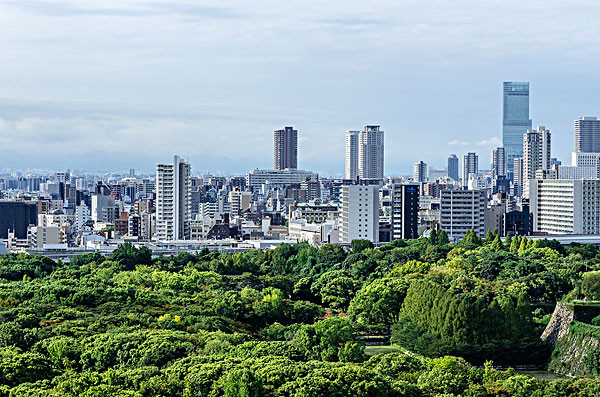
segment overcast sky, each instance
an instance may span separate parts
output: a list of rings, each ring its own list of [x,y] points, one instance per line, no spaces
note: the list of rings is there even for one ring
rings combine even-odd
[[[1,0],[0,5],[0,168],[88,169],[93,171],[135,168],[141,171],[153,171],[156,162],[167,162],[176,153],[191,161],[194,173],[215,172],[240,175],[250,169],[273,167],[273,130],[290,124],[299,130],[299,167],[337,176],[344,170],[344,132],[377,123],[385,132],[385,174],[412,174],[412,164],[420,159],[437,168],[444,167],[449,153],[479,152],[481,168],[489,168],[490,150],[501,142],[502,81],[531,81],[531,115],[534,125],[545,125],[552,133],[553,155],[568,163],[573,146],[573,120],[581,115],[600,116],[600,46],[599,1],[480,1],[415,0],[371,1],[145,1],[113,0],[83,1]]]

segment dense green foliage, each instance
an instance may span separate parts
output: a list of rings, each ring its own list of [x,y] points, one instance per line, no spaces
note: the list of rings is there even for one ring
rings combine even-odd
[[[426,239],[394,242],[377,249],[365,241],[353,242],[351,251],[329,243],[318,249],[305,244],[285,245],[273,250],[225,254],[207,251],[153,259],[149,250],[124,244],[107,259],[98,253],[79,256],[67,263],[56,263],[47,258],[12,254],[0,257],[0,396],[348,396],[423,396],[446,395],[481,396],[528,396],[599,395],[600,383],[595,380],[543,381],[505,371],[473,367],[458,355],[476,364],[492,358],[499,363],[523,363],[545,359],[530,353],[545,351],[538,341],[545,314],[533,309],[540,304],[567,298],[583,298],[588,287],[582,283],[583,272],[599,270],[600,254],[593,246],[562,247],[554,242],[514,238],[502,243],[494,233],[483,240],[470,233],[459,244],[451,245],[442,231]],[[366,356],[362,336],[369,334],[385,334],[392,331],[392,340],[408,352]]]
[[[582,286],[583,294],[588,298],[597,300],[600,299],[600,271],[590,271],[592,272],[587,272],[583,274],[583,282]]]

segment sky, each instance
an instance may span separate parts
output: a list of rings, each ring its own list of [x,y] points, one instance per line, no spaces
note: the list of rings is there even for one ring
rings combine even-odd
[[[259,0],[180,1],[122,0],[85,1],[1,0],[0,5],[0,169],[84,169],[92,171],[127,170],[153,172],[156,162],[169,162],[175,153],[191,162],[193,173],[244,174],[250,169],[273,167],[273,130],[292,125],[299,131],[299,167],[332,177],[344,174],[344,132],[375,124],[385,131],[385,175],[412,174],[412,163],[422,160],[435,169],[444,167],[449,153],[478,152],[481,169],[489,168],[491,148],[501,145],[502,81],[531,81],[530,108],[534,126],[543,125],[552,132],[552,155],[569,165],[573,142],[573,120],[580,116],[600,116],[600,24],[596,24],[600,6],[598,1],[428,0],[365,1]]]

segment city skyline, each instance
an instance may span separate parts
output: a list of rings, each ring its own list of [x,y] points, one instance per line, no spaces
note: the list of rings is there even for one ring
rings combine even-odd
[[[245,171],[235,172],[228,172],[219,169],[192,171],[192,175],[242,176],[253,170],[268,169],[277,171],[287,169],[288,167],[277,166],[283,153],[279,140],[284,139],[280,136],[284,133],[293,132],[291,157],[284,161],[291,161],[292,166],[289,169],[297,169],[297,159],[299,156],[297,146],[297,135],[298,131],[292,127],[286,127],[282,130],[274,130],[275,137],[271,145],[275,149],[272,155],[273,167],[257,167],[249,168]],[[364,134],[367,128],[375,128],[379,132],[379,126],[364,126],[365,131],[359,131],[347,130],[345,133],[345,149],[344,147],[345,158],[342,165],[342,172],[333,173],[321,172],[305,167],[326,178],[336,178],[356,179],[348,177],[349,168],[356,168],[355,171],[359,176],[359,162],[357,158],[349,162],[349,153],[355,151],[350,147],[357,146],[354,150],[358,151],[360,133]],[[102,168],[94,170],[93,168],[75,168],[67,167],[67,172],[74,170],[78,174],[83,175],[87,174],[91,175],[96,174],[112,175],[110,174],[136,176],[131,173],[138,171],[138,175],[151,175],[155,172],[151,169],[125,168],[118,169],[116,168]],[[582,122],[588,122],[597,123],[595,116],[582,116],[574,120],[574,128],[573,133],[575,137],[575,144],[573,149],[568,156],[561,158],[553,154],[552,158],[559,161],[568,162],[571,158],[571,154],[581,149],[578,145],[578,137],[580,133]],[[46,175],[54,173],[62,173],[61,168],[3,168],[0,162],[0,173],[7,171],[26,175],[29,173],[32,175]],[[491,159],[489,165],[484,161],[479,168],[483,170],[492,170],[494,167],[494,158],[496,150],[506,150],[503,146],[490,148]],[[439,171],[445,170],[450,176],[449,159],[457,154],[451,153],[445,164],[426,165],[428,170]],[[381,178],[388,176],[409,176],[414,175],[414,167],[416,163],[413,163],[413,170],[402,173],[388,173],[380,172],[377,177]],[[474,151],[464,152],[457,151],[457,153],[463,153],[463,157],[475,153],[478,157],[482,151]],[[522,136],[533,130],[544,127],[528,128],[524,134],[519,134],[522,141]],[[182,159],[191,165],[190,156],[184,156]],[[523,158],[525,154],[521,153],[521,155],[514,156],[514,159]],[[351,144],[349,138],[353,138],[357,141]],[[383,167],[385,167],[385,159],[379,158],[383,163]],[[156,161],[152,166],[156,166],[161,161]],[[459,170],[463,172],[464,168],[464,164]],[[380,150],[384,152],[383,144]],[[591,136],[594,135],[590,132],[586,132]],[[458,143],[465,147],[464,143]],[[555,148],[551,153],[555,153]],[[356,153],[355,157],[359,157]],[[508,161],[506,165],[508,168]]]
[[[585,0],[572,9],[559,2],[506,3],[484,8],[476,2],[417,4],[342,5],[272,4],[268,11],[237,2],[196,4],[177,1],[167,7],[162,3],[76,2],[60,1],[51,6],[41,2],[8,2],[0,5],[0,22],[4,28],[0,41],[8,54],[0,66],[5,79],[0,89],[0,167],[13,169],[32,168],[109,170],[134,168],[151,174],[155,162],[166,161],[176,152],[193,164],[196,171],[235,175],[253,168],[269,168],[272,163],[271,133],[283,125],[293,125],[301,135],[298,163],[323,175],[344,175],[344,132],[361,125],[378,124],[386,131],[386,175],[410,175],[413,163],[424,158],[431,167],[441,169],[450,153],[462,154],[474,151],[484,158],[501,143],[502,81],[530,81],[530,116],[534,125],[547,125],[554,133],[554,154],[565,162],[573,148],[573,119],[599,114],[595,98],[599,71],[595,67],[598,29],[591,20],[581,19],[582,6],[591,14],[600,6]],[[546,22],[543,32],[533,26],[530,15]],[[580,52],[588,54],[587,62],[577,61]],[[365,101],[360,92],[376,92]],[[538,61],[543,55],[546,67],[540,69]],[[281,90],[292,93],[280,101]],[[487,22],[492,15],[497,22],[492,26]]]
[[[0,0],[0,345],[0,396],[357,396],[600,396],[600,100],[600,27],[592,17],[600,12],[600,2],[589,0],[420,1],[212,0]]]

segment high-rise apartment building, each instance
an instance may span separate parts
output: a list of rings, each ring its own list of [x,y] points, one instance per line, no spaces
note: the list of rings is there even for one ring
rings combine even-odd
[[[451,242],[462,238],[469,230],[473,230],[478,236],[484,237],[486,229],[486,213],[487,209],[486,198],[486,192],[483,190],[442,190],[440,198],[440,228],[448,234]]]
[[[418,231],[419,221],[418,217],[419,205],[419,185],[409,184],[393,184],[391,188],[391,193],[392,207],[391,211],[392,231],[392,239],[414,239],[418,238]]]
[[[345,243],[349,243],[355,239],[366,239],[376,243],[379,237],[379,196],[378,187],[373,185],[345,185],[341,187],[341,209],[339,213],[339,222],[340,242]]]
[[[358,148],[358,173],[360,178],[367,179],[372,179],[383,178],[384,172],[384,132],[380,130],[380,126],[366,125],[359,135]]]
[[[458,158],[456,154],[452,154],[448,157],[447,168],[447,176],[456,181],[458,181],[459,177],[459,162]]]
[[[358,177],[359,173],[359,167],[358,163],[359,155],[358,156],[359,148],[359,139],[360,131],[347,131],[346,136],[345,164],[345,179],[349,179],[354,180]]]
[[[532,122],[529,116],[529,82],[503,82],[503,111],[502,134],[503,147],[505,148],[507,157],[507,164],[510,171],[513,171],[514,159],[523,156],[523,136],[527,130],[532,129]]]
[[[467,186],[468,184],[470,174],[477,176],[478,172],[478,156],[475,152],[470,152],[463,155],[462,183],[463,186]]]
[[[546,130],[544,126],[538,126],[536,130],[528,130],[523,137],[523,168],[522,172],[523,184],[523,198],[529,198],[529,180],[535,178],[536,170],[546,170],[550,169],[551,155],[551,136],[549,130]]]
[[[575,144],[575,152],[583,152],[600,153],[600,121],[595,117],[581,117],[575,121],[575,128],[574,132]]]
[[[297,130],[286,126],[283,130],[274,130],[274,170],[297,169]]]
[[[514,168],[513,177],[513,181],[514,193],[513,191],[514,196],[521,197],[523,194],[524,185],[523,172],[524,166],[524,162],[522,157],[518,157],[513,160],[513,170]]]
[[[499,147],[492,150],[491,157],[491,162],[493,174],[496,178],[500,176],[505,176],[507,169],[507,161],[506,152],[503,147]]]
[[[190,235],[191,203],[191,165],[174,155],[173,164],[157,164],[156,179],[156,235],[159,240],[179,240],[188,239]]]
[[[424,161],[420,161],[416,163],[414,163],[413,170],[413,181],[418,182],[423,182],[427,181],[428,177],[428,170],[427,165]]]

